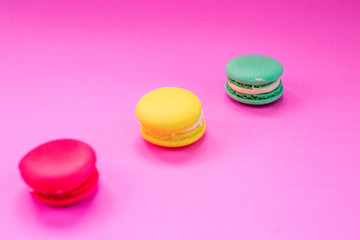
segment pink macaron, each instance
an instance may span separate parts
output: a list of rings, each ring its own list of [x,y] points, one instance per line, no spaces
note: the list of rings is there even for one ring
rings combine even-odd
[[[93,149],[87,143],[72,139],[62,139],[45,143],[33,149],[22,158],[19,166],[22,178],[29,185],[31,193],[38,200],[46,204],[57,206],[64,206],[74,204],[83,200],[92,194],[96,188],[99,176],[98,172],[95,165],[96,161],[96,155]]]

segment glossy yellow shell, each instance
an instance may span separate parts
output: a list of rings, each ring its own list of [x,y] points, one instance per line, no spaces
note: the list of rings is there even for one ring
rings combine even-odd
[[[148,93],[140,99],[136,107],[136,115],[140,122],[142,135],[148,141],[158,145],[170,147],[178,147],[190,144],[199,139],[203,134],[205,130],[205,122],[190,131],[186,131],[195,125],[201,116],[201,104],[199,99],[191,91],[179,88],[167,87],[165,88],[161,88]]]

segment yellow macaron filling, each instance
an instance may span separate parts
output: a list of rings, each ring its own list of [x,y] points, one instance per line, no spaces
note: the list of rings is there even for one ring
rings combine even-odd
[[[193,137],[202,132],[204,127],[205,127],[205,122],[202,118],[202,121],[200,125],[198,125],[190,130],[187,130],[182,132],[174,133],[162,131],[156,131],[151,129],[145,128],[143,125],[141,128],[143,135],[145,138],[149,137],[160,140],[161,141],[175,142],[182,141],[186,139],[189,139]]]

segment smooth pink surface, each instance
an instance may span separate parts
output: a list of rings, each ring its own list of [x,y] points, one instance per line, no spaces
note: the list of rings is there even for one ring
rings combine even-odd
[[[360,77],[360,4],[359,0],[339,1],[249,1],[166,1],[72,1],[68,0],[40,1],[0,0],[0,7],[0,157],[2,166],[0,172],[0,239],[163,239],[182,240],[186,239],[299,240],[339,239],[360,240],[360,102],[359,97]],[[20,158],[32,148],[46,141],[67,137],[80,139],[90,144],[97,152],[100,183],[97,195],[79,205],[62,209],[48,207],[33,200],[19,174],[18,165]],[[134,111],[136,103],[145,93],[163,86],[183,87],[194,92],[202,101],[207,130],[204,138],[190,147],[172,150],[154,146],[142,140]],[[279,60],[284,66],[284,96],[274,104],[261,107],[244,106],[233,101],[225,94],[225,64],[235,56],[251,53],[269,55]]]
[[[68,191],[79,187],[85,183],[95,171],[96,158],[94,150],[87,143],[72,139],[61,139],[44,143],[33,149],[22,158],[19,165],[19,169],[24,180],[35,191],[53,193],[56,191]]]

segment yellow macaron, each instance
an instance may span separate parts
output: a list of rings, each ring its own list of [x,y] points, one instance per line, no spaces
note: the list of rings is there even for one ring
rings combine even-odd
[[[181,88],[167,87],[157,89],[148,93],[141,98],[137,104],[136,109],[136,115],[141,125],[141,133],[145,140],[154,144],[166,147],[180,147],[188,145],[196,141],[201,138],[205,131],[205,120],[204,122],[200,101],[196,95],[189,91]]]

